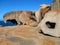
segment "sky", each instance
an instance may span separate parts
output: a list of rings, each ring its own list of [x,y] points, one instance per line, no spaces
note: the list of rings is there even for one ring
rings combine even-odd
[[[52,0],[0,0],[0,20],[3,20],[3,16],[4,14],[12,11],[25,10],[30,10],[31,11],[38,10],[40,5],[43,4],[51,4],[52,2]]]

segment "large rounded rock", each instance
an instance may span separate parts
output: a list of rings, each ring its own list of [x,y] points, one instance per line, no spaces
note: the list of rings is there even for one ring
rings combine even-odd
[[[42,31],[45,35],[46,34],[56,37],[60,37],[60,10],[56,10],[52,11],[49,11],[49,12],[45,14],[45,16],[42,20],[40,24],[38,26]]]

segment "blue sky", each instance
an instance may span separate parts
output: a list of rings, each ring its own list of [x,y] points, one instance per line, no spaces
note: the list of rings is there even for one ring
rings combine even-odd
[[[51,4],[52,0],[0,0],[0,20],[3,20],[3,15],[8,12],[20,10],[37,10],[39,7],[39,5],[44,4],[42,3],[47,4]]]

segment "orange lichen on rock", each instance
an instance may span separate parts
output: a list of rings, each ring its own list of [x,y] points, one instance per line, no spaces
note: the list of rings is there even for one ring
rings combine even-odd
[[[60,12],[60,10],[51,10],[50,13],[51,11],[54,12]]]

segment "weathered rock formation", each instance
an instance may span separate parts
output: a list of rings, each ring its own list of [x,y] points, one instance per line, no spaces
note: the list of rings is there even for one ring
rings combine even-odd
[[[53,0],[53,1],[51,5],[51,9],[54,10],[60,10],[60,0]]]
[[[20,23],[29,25],[33,26],[39,24],[35,21],[34,16],[34,14],[30,11],[14,11],[16,12],[11,12],[7,13],[3,16],[4,20],[4,22],[11,21],[13,23],[20,24],[22,24]],[[34,19],[34,20],[33,21],[33,19]]]

